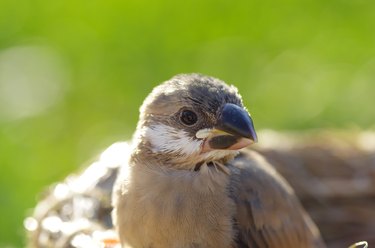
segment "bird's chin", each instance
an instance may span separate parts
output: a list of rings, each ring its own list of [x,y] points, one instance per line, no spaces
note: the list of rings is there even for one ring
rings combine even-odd
[[[201,163],[218,162],[225,163],[233,159],[239,152],[238,150],[212,150],[199,154],[199,156],[197,158],[198,164]]]

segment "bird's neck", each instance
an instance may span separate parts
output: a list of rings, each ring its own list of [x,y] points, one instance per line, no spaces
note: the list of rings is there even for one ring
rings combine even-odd
[[[220,171],[228,173],[225,165],[231,160],[232,160],[237,153],[229,153],[222,157],[216,156],[192,156],[188,158],[180,156],[181,155],[171,153],[167,154],[159,153],[154,152],[147,144],[141,142],[137,145],[132,154],[130,158],[130,163],[134,166],[145,166],[150,168],[148,169],[164,169],[192,171],[198,171],[205,166],[214,167]]]
[[[188,160],[176,154],[170,153],[167,154],[163,153],[159,153],[152,150],[149,145],[142,142],[137,145],[132,154],[130,158],[130,162],[134,165],[139,165],[158,168],[172,169],[187,170],[193,170],[195,165],[200,161],[194,161],[194,159]]]
[[[132,178],[139,183],[139,187],[151,190],[158,182],[163,181],[172,183],[175,187],[174,183],[177,183],[176,178],[179,179],[184,178],[186,185],[194,184],[195,190],[198,192],[213,192],[215,188],[219,188],[223,187],[225,188],[229,181],[229,176],[231,173],[230,165],[228,166],[221,162],[216,161],[212,162],[203,162],[196,165],[185,165],[186,168],[172,161],[162,159],[157,156],[151,156],[148,154],[143,154],[143,152],[147,152],[147,149],[135,149],[135,152],[131,155],[130,162],[130,168],[132,172]]]

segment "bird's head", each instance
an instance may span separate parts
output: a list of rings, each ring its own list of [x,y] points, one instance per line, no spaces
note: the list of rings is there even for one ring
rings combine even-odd
[[[190,169],[195,168],[197,164],[206,162],[225,161],[235,156],[238,150],[257,141],[257,138],[251,117],[243,105],[241,97],[234,86],[229,86],[222,81],[214,78],[197,74],[177,75],[155,88],[145,100],[140,110],[140,117],[135,138],[137,142],[146,152],[147,159],[155,158],[165,164],[183,169]]]

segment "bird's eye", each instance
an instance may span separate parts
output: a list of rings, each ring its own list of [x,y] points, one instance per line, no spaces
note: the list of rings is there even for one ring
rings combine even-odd
[[[190,110],[183,110],[180,115],[180,121],[184,124],[188,126],[191,126],[195,124],[198,120],[197,114]]]

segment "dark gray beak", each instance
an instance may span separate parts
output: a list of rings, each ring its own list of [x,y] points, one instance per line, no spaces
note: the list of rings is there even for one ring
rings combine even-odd
[[[240,107],[234,104],[226,103],[223,108],[217,124],[216,128],[238,137],[248,138],[257,143],[257,137],[253,123],[251,118],[247,111]]]
[[[225,150],[237,150],[247,146],[253,143],[257,142],[257,137],[253,123],[252,119],[246,110],[234,104],[226,103],[222,109],[219,115],[217,123],[214,128],[210,132],[210,134],[205,141],[202,151],[204,152],[207,151],[220,149]]]

